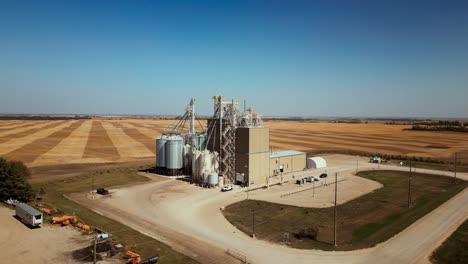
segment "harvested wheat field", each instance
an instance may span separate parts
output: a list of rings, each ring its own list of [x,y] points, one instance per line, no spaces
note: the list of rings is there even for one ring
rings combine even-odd
[[[66,164],[70,167],[88,164],[113,164],[139,162],[151,162],[155,157],[154,140],[165,128],[175,123],[170,120],[116,119],[94,119],[90,120],[44,121],[0,121],[0,156],[10,159],[23,161],[32,168],[52,168]],[[387,125],[380,123],[354,124],[319,122],[276,121],[264,123],[270,128],[271,138],[271,148],[276,149],[292,149],[304,151],[362,151],[366,152],[428,157],[442,159],[451,157],[455,152],[459,152],[459,159],[464,162],[468,162],[468,134],[447,132],[403,131],[407,126],[397,125]]]
[[[468,162],[468,134],[464,133],[419,131],[403,131],[404,128],[408,128],[411,126],[399,125],[386,125],[382,123],[357,124],[341,123],[329,123],[325,122],[313,123],[289,121],[273,122],[266,122],[265,125],[270,127],[271,147],[274,149],[284,149],[289,148],[304,151],[322,150],[327,151],[363,151],[363,152],[424,157],[443,159],[451,158],[455,152],[458,152],[458,159],[464,162]]]

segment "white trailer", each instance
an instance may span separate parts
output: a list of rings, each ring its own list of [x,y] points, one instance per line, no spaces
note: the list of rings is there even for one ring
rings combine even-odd
[[[32,227],[41,225],[43,220],[43,214],[27,204],[21,203],[16,206],[16,215],[21,221],[27,225],[32,226]]]

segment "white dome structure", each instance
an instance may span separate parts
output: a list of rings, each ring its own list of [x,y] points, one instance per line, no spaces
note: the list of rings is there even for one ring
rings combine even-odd
[[[321,157],[310,157],[312,158],[307,158],[306,164],[308,169],[313,168],[317,169],[322,168],[328,167],[325,159]]]

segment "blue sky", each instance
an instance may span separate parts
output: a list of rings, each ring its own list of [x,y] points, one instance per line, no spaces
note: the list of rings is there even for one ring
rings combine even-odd
[[[229,98],[247,99],[250,105],[265,115],[300,116],[435,117],[468,117],[468,2],[464,1],[183,1],[12,1],[0,1],[0,113],[162,114],[180,114],[191,97],[197,97],[200,111],[205,115],[212,111],[212,95],[221,94]]]

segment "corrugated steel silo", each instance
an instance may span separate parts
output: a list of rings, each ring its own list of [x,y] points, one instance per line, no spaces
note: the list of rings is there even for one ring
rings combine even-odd
[[[201,150],[205,150],[207,145],[207,136],[205,135],[201,135],[197,137],[197,148]]]
[[[165,155],[166,169],[167,175],[179,175],[182,173],[183,163],[183,151],[184,141],[182,137],[178,135],[172,135],[167,138],[165,145]]]
[[[156,140],[156,173],[163,174],[165,173],[166,166],[166,162],[165,157],[166,156],[165,151],[165,145],[167,140],[167,136],[166,135],[162,135],[157,139]]]

